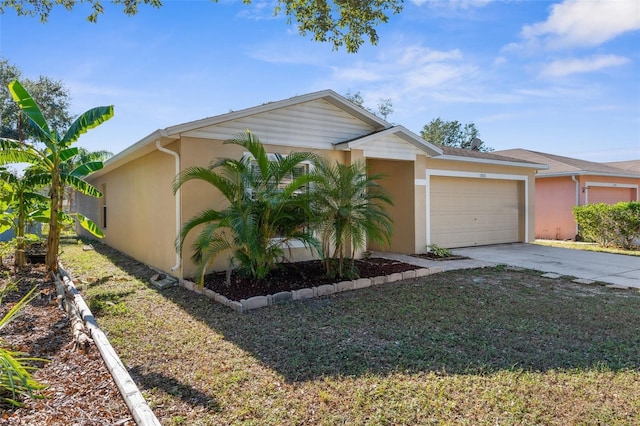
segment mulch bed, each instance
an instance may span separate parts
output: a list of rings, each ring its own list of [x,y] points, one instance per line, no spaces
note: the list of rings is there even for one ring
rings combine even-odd
[[[24,309],[23,315],[2,330],[3,343],[13,349],[28,353],[31,357],[44,358],[50,362],[34,364],[39,368],[31,373],[34,378],[49,387],[43,392],[44,399],[24,399],[24,407],[18,408],[7,405],[0,405],[0,425],[39,425],[43,426],[64,425],[108,425],[131,426],[135,425],[130,413],[102,359],[95,345],[91,345],[86,352],[74,350],[70,325],[66,315],[57,305],[55,284],[47,275],[44,265],[33,265],[17,272],[11,265],[13,259],[5,259],[5,263],[0,266],[0,281],[6,280],[6,273],[19,278],[18,290],[8,294],[0,307],[0,317],[34,286],[39,285],[39,296]]]
[[[204,283],[205,287],[225,296],[232,300],[240,300],[255,296],[273,294],[283,291],[288,291],[314,287],[326,284],[332,284],[346,279],[328,277],[321,261],[313,261],[283,263],[275,270],[262,280],[258,281],[236,273],[232,274],[230,286],[227,286],[225,272],[206,275]],[[380,258],[370,258],[355,261],[358,277],[363,278],[369,278],[418,269],[416,266],[392,260]]]

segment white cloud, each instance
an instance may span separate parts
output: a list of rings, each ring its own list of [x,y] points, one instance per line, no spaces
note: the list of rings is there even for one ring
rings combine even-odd
[[[437,51],[417,45],[400,48],[393,48],[385,52],[381,52],[376,58],[368,61],[360,61],[352,65],[337,65],[332,67],[333,71],[332,80],[338,85],[347,86],[363,82],[384,84],[389,87],[394,87],[393,91],[401,93],[432,88],[457,80],[464,76],[470,76],[477,70],[476,66],[465,62],[462,52],[457,49],[446,51]]]
[[[567,0],[552,6],[550,15],[546,21],[524,26],[522,30],[522,36],[529,42],[534,42],[540,41],[548,47],[553,48],[562,48],[578,46],[597,46],[624,33],[640,29],[640,2],[636,0]]]
[[[578,73],[583,73],[597,71],[606,68],[623,65],[628,63],[630,59],[615,55],[596,55],[589,58],[583,59],[578,59],[556,60],[546,66],[542,71],[542,76],[553,77],[560,77]]]

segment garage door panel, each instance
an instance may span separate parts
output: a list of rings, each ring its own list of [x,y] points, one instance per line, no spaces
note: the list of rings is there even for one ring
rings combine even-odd
[[[625,202],[632,201],[635,189],[615,187],[597,187],[589,187],[588,200],[589,203],[597,204],[598,203],[615,204],[619,202]]]
[[[440,177],[431,177],[431,211],[430,224],[431,240],[433,244],[448,248],[514,242],[519,240],[520,217],[519,210],[519,186],[517,181]]]

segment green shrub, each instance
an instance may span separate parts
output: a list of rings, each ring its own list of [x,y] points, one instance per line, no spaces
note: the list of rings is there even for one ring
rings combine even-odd
[[[429,251],[435,256],[439,258],[445,258],[450,257],[452,256],[452,252],[448,249],[443,247],[441,247],[435,244],[432,244],[427,246]]]
[[[631,202],[623,202],[613,205],[611,209],[612,218],[616,226],[620,241],[623,247],[629,250],[633,245],[633,240],[640,237],[640,202],[636,201]]]
[[[603,203],[595,204],[590,204],[583,206],[574,206],[573,213],[579,228],[579,234],[584,240],[596,242],[599,245],[604,247],[617,245],[626,248],[631,248],[634,238],[640,238],[640,202],[635,201],[633,202],[623,202],[613,205]]]

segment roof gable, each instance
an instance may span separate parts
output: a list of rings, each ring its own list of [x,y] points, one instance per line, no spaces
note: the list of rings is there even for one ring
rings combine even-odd
[[[394,127],[335,144],[335,149],[348,150],[355,148],[362,150],[365,157],[404,160],[415,160],[417,154],[433,156],[442,155],[442,150],[438,147],[434,146],[408,130],[402,126],[394,126]]]
[[[269,105],[271,108],[262,108],[247,114],[227,114],[202,122],[188,130],[183,128],[180,132],[179,136],[221,140],[230,139],[249,129],[260,138],[261,142],[265,144],[289,146],[314,149],[333,149],[333,144],[345,141],[383,129],[388,126],[386,122],[371,119],[359,111],[356,115],[350,106],[330,101],[325,96],[291,104],[286,102],[280,105]],[[169,128],[167,133],[171,134],[173,129]]]

